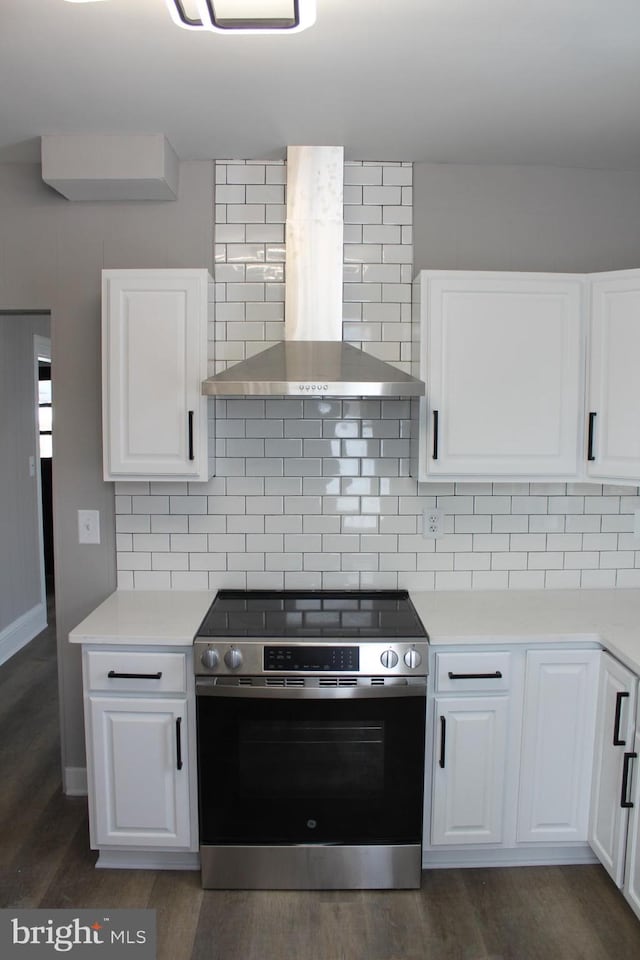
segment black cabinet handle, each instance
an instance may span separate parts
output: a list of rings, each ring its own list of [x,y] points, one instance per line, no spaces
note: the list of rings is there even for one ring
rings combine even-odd
[[[630,761],[637,758],[637,752],[625,752],[624,755],[623,770],[621,794],[621,799],[620,804],[622,808],[633,808],[634,805],[632,801],[627,800]]]
[[[162,676],[162,672],[152,673],[123,673],[112,670],[108,672],[108,678],[113,679],[142,679],[159,680]]]
[[[181,770],[183,767],[181,740],[181,728],[182,718],[178,717],[176,720],[176,764],[177,770]]]
[[[617,692],[616,697],[616,702],[614,722],[613,743],[614,746],[626,745],[626,741],[621,739],[620,738],[620,727],[622,703],[623,699],[628,698],[630,693],[626,692]]]
[[[438,457],[438,446],[439,414],[439,410],[433,410],[433,444],[432,459],[437,461]]]
[[[439,765],[441,768],[445,768],[445,760],[446,738],[446,720],[445,716],[440,716],[441,735],[440,744],[440,752]]]
[[[593,452],[594,440],[594,429],[596,414],[596,412],[589,412],[588,427],[588,440],[587,461],[595,461],[595,457]]]
[[[194,412],[189,410],[188,415],[188,456],[190,461],[194,461],[194,434],[193,430],[194,426]]]
[[[449,671],[448,676],[450,680],[467,679],[501,679],[503,675],[501,671],[498,670],[492,673],[456,673]]]

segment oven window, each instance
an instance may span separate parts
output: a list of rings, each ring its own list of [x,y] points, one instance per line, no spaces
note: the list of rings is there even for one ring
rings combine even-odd
[[[240,793],[247,797],[280,798],[294,799],[303,798],[363,799],[382,794],[384,787],[384,721],[376,720],[348,721],[293,721],[244,722],[240,724],[238,739],[238,785]]]
[[[202,844],[345,843],[417,843],[421,839],[425,740],[425,697],[305,700],[202,696],[197,697],[200,839]]]

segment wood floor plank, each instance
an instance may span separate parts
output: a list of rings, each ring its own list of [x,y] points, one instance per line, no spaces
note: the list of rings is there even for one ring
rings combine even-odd
[[[146,907],[156,909],[157,942],[157,960],[191,960],[196,930],[204,896],[198,871],[157,871]]]
[[[25,840],[18,848],[11,862],[0,868],[0,906],[37,907],[60,867],[81,824],[86,824],[86,801],[81,798],[69,798],[64,796],[59,786],[49,802],[42,810],[40,816],[34,819]]]

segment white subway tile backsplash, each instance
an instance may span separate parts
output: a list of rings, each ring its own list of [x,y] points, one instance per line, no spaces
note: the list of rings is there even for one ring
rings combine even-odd
[[[185,553],[171,552],[153,552],[151,558],[152,570],[189,570],[189,554]]]
[[[564,565],[564,554],[560,552],[549,552],[545,551],[528,555],[528,570],[540,570],[563,569]]]
[[[640,569],[626,569],[617,571],[616,586],[627,588],[640,588]]]
[[[265,569],[269,571],[303,571],[303,553],[287,552],[278,552],[276,553],[267,553],[265,557]]]
[[[586,587],[640,587],[640,553],[633,537],[634,511],[640,509],[638,486],[549,482],[437,482],[418,485],[408,474],[411,406],[409,400],[239,397],[216,399],[218,474],[206,483],[118,482],[115,487],[118,581],[120,589],[212,589],[221,585],[241,589],[459,589],[490,590]],[[284,337],[284,299],[286,162],[225,160],[216,162],[216,229],[214,302],[210,303],[209,352],[211,372],[259,352]],[[410,370],[412,247],[412,163],[346,162],[345,193],[343,336],[373,354]],[[422,513],[436,506],[444,512],[443,536],[435,540],[422,537]]]
[[[508,587],[515,590],[522,589],[543,589],[545,585],[545,572],[541,570],[537,571],[530,569],[526,571],[510,571],[508,575]]]
[[[520,514],[497,514],[490,517],[491,527],[492,532],[497,533],[502,533],[525,534],[529,531],[533,534],[539,531],[530,530],[529,523],[529,516]]]
[[[150,532],[151,526],[151,518],[147,515],[141,515],[121,514],[116,516],[116,534],[135,533],[146,533]]]
[[[612,588],[616,586],[616,569],[610,569],[608,570],[583,570],[581,574],[581,587],[598,589],[607,588]]]
[[[195,532],[200,531],[190,529],[190,517],[186,515],[155,515],[150,517],[144,517],[150,520],[150,532],[156,534],[163,534]],[[194,513],[194,517],[199,516]]]
[[[134,574],[134,588],[138,590],[163,590],[172,589],[172,574],[168,571],[136,571]]]
[[[326,533],[336,533],[340,532],[341,524],[345,518],[340,516],[331,516],[323,515],[307,514],[300,518],[302,522],[302,530],[305,534]]]
[[[508,589],[509,583],[509,573],[506,571],[492,571],[474,570],[472,573],[472,590],[503,590]]]

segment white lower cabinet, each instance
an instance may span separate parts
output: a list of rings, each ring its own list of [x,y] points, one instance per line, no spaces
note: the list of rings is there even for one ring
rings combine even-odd
[[[527,651],[517,828],[517,842],[547,842],[551,843],[585,841],[588,834],[589,804],[595,723],[594,705],[597,691],[599,651],[550,651]]]
[[[596,743],[595,747],[589,839],[592,848],[604,867],[623,892],[633,909],[640,917],[640,768],[640,724],[636,716],[638,677],[606,652],[602,657],[599,687]]]
[[[640,759],[640,725],[635,737],[634,748],[635,757],[631,758],[636,768],[635,781],[631,794],[631,812],[627,841],[627,859],[624,892],[625,897],[636,914],[640,919],[640,772],[637,768],[637,764]]]
[[[171,852],[192,853],[197,850],[197,824],[195,804],[195,733],[193,712],[188,695],[190,676],[187,653],[151,649],[139,650],[87,646],[83,651],[85,722],[91,846],[100,851],[99,865],[145,866],[186,866],[172,861]],[[156,860],[144,860],[155,853],[165,854]]]
[[[591,780],[599,651],[595,646],[589,649],[528,649],[514,646],[510,649],[437,650],[433,658],[432,670],[434,690],[432,717],[433,764],[427,789],[424,863],[467,863],[546,862],[588,859],[589,784]]]
[[[502,841],[503,824],[504,785],[507,761],[506,745],[507,741],[508,697],[489,696],[461,698],[442,697],[436,699],[435,714],[439,739],[434,776],[431,840],[433,844],[497,843]]]
[[[92,726],[94,809],[95,815],[92,832],[97,846],[108,844],[123,844],[188,847],[190,841],[189,791],[183,751],[187,748],[187,705],[185,700],[152,700],[145,698],[126,699],[90,696],[90,705]]]

